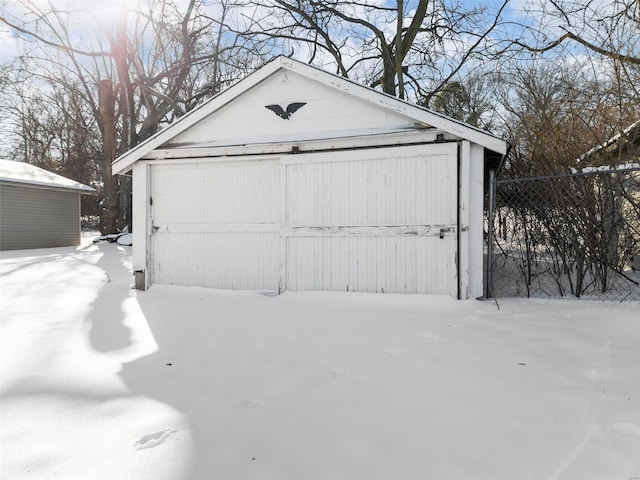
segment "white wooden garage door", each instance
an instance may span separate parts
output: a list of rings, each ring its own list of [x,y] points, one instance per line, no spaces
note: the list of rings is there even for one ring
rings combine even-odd
[[[152,283],[217,288],[259,290],[279,290],[281,253],[280,232],[282,205],[281,164],[273,162],[240,162],[232,164],[215,164],[211,163],[153,166],[151,179],[152,253]]]
[[[211,163],[152,166],[152,218],[155,232],[152,236],[152,283],[194,285],[217,288],[283,290],[330,290],[343,291],[456,294],[457,278],[455,263],[457,206],[456,144],[426,146],[430,154],[425,155],[425,146],[292,155],[266,161],[236,160],[232,163]]]
[[[391,150],[365,150],[288,158],[287,173],[287,288],[291,290],[324,290],[376,292],[457,294],[457,280],[455,264],[457,208],[457,148],[454,143],[427,147],[431,153],[425,157],[425,147],[408,147]]]

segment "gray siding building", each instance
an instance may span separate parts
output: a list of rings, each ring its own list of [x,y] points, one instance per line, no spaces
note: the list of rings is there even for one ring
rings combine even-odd
[[[80,244],[80,195],[95,193],[95,189],[32,165],[20,162],[0,160],[0,250],[31,249],[76,245]]]

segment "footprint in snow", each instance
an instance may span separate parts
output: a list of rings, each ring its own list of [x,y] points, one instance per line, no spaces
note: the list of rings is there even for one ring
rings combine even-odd
[[[256,397],[252,399],[240,402],[236,405],[239,407],[248,409],[262,406],[266,402],[266,398],[264,397]]]
[[[423,338],[432,339],[437,339],[441,338],[439,334],[431,332],[422,332],[421,335]]]
[[[150,434],[145,435],[138,440],[133,446],[136,447],[136,450],[141,450],[155,447],[165,442],[169,436],[177,432],[177,430],[164,429]]]

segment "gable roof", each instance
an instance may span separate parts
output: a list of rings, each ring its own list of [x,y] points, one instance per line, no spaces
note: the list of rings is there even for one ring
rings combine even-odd
[[[0,160],[0,182],[4,183],[19,184],[50,189],[56,189],[88,194],[95,193],[95,189],[91,187],[35,166],[22,162],[6,160]]]
[[[178,121],[142,142],[115,160],[112,165],[113,172],[119,175],[130,170],[133,164],[153,150],[165,144],[194,125],[222,108],[236,98],[252,89],[276,73],[282,70],[292,72],[330,87],[361,100],[405,116],[424,126],[436,129],[470,141],[502,155],[506,153],[507,145],[505,141],[489,133],[422,107],[410,103],[301,62],[283,56],[279,56],[239,82],[210,99],[202,105],[182,117]]]

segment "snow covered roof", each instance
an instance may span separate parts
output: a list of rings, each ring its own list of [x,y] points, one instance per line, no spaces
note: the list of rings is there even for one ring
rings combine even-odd
[[[182,117],[176,122],[136,146],[115,160],[112,165],[113,174],[122,174],[130,170],[138,160],[146,158],[154,149],[171,147],[173,139],[221,109],[240,96],[249,92],[279,72],[291,73],[336,90],[351,98],[366,104],[375,106],[397,115],[401,115],[421,128],[437,130],[470,141],[502,155],[506,154],[507,146],[505,141],[487,132],[428,109],[391,96],[312,66],[286,57],[281,56],[274,59],[261,68]]]
[[[46,188],[50,188],[74,191],[88,194],[97,192],[94,188],[35,166],[22,162],[6,160],[0,160],[0,182],[18,184],[23,184]]]
[[[626,141],[630,139],[634,141],[640,131],[640,119],[627,127],[620,133],[615,135],[602,144],[594,147],[580,156],[577,162],[581,162],[587,159],[591,156],[604,150],[613,145],[615,145],[622,141]]]
[[[607,172],[618,171],[622,172],[629,171],[640,170],[640,163],[625,163],[627,164],[612,165],[608,165],[593,167],[585,167],[579,170],[577,169],[571,168],[572,173],[590,173]]]

